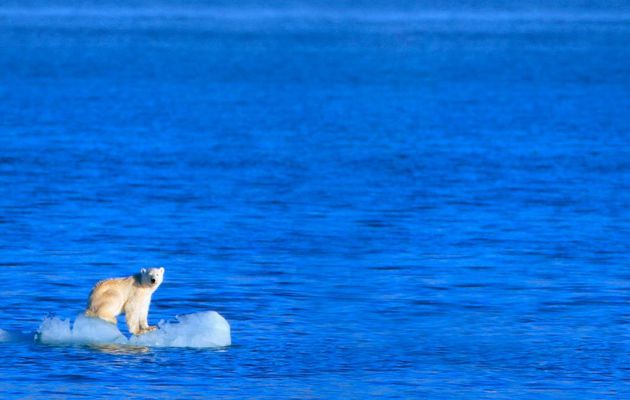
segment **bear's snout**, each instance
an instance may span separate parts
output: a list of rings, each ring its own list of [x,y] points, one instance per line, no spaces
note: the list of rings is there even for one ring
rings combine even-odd
[[[156,283],[156,279],[155,278],[151,278],[151,283],[154,284]]]

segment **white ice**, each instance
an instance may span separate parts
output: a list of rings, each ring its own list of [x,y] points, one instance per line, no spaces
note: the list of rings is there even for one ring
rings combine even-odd
[[[57,317],[46,318],[39,327],[37,335],[37,340],[43,343],[54,344],[112,344],[157,347],[191,347],[196,348],[219,347],[231,345],[231,333],[229,324],[219,313],[212,311],[190,314],[176,317],[177,322],[161,322],[157,330],[138,336],[133,336],[128,339],[121,333],[115,325],[96,318],[91,318],[79,315],[72,326],[69,320],[64,320]]]
[[[124,344],[127,340],[115,325],[96,318],[89,318],[79,314],[72,326],[69,320],[64,320],[57,317],[53,317],[47,318],[43,321],[38,330],[37,338],[41,343],[58,344]]]
[[[0,342],[4,342],[9,341],[10,337],[9,333],[7,331],[0,329]]]

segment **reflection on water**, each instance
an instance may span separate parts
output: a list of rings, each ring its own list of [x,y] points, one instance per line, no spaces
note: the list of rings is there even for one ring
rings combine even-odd
[[[88,345],[88,347],[104,353],[116,355],[129,355],[146,353],[150,351],[149,347],[144,346],[122,345],[111,344],[97,345],[91,344],[93,345]]]

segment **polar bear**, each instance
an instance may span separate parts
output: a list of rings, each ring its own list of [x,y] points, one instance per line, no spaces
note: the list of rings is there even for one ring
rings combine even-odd
[[[128,329],[134,335],[142,334],[156,329],[155,325],[150,327],[147,320],[151,297],[163,281],[164,273],[164,267],[158,268],[142,268],[140,272],[129,277],[108,279],[98,282],[92,290],[89,297],[87,310],[85,312],[85,316],[97,317],[106,321],[116,324],[118,315],[124,312]]]

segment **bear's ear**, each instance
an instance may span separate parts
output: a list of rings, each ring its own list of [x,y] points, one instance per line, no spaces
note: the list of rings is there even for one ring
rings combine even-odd
[[[142,274],[146,274],[147,271],[146,268],[142,268],[140,272]]]
[[[165,268],[164,267],[160,267],[160,272],[163,274],[165,270]]]

